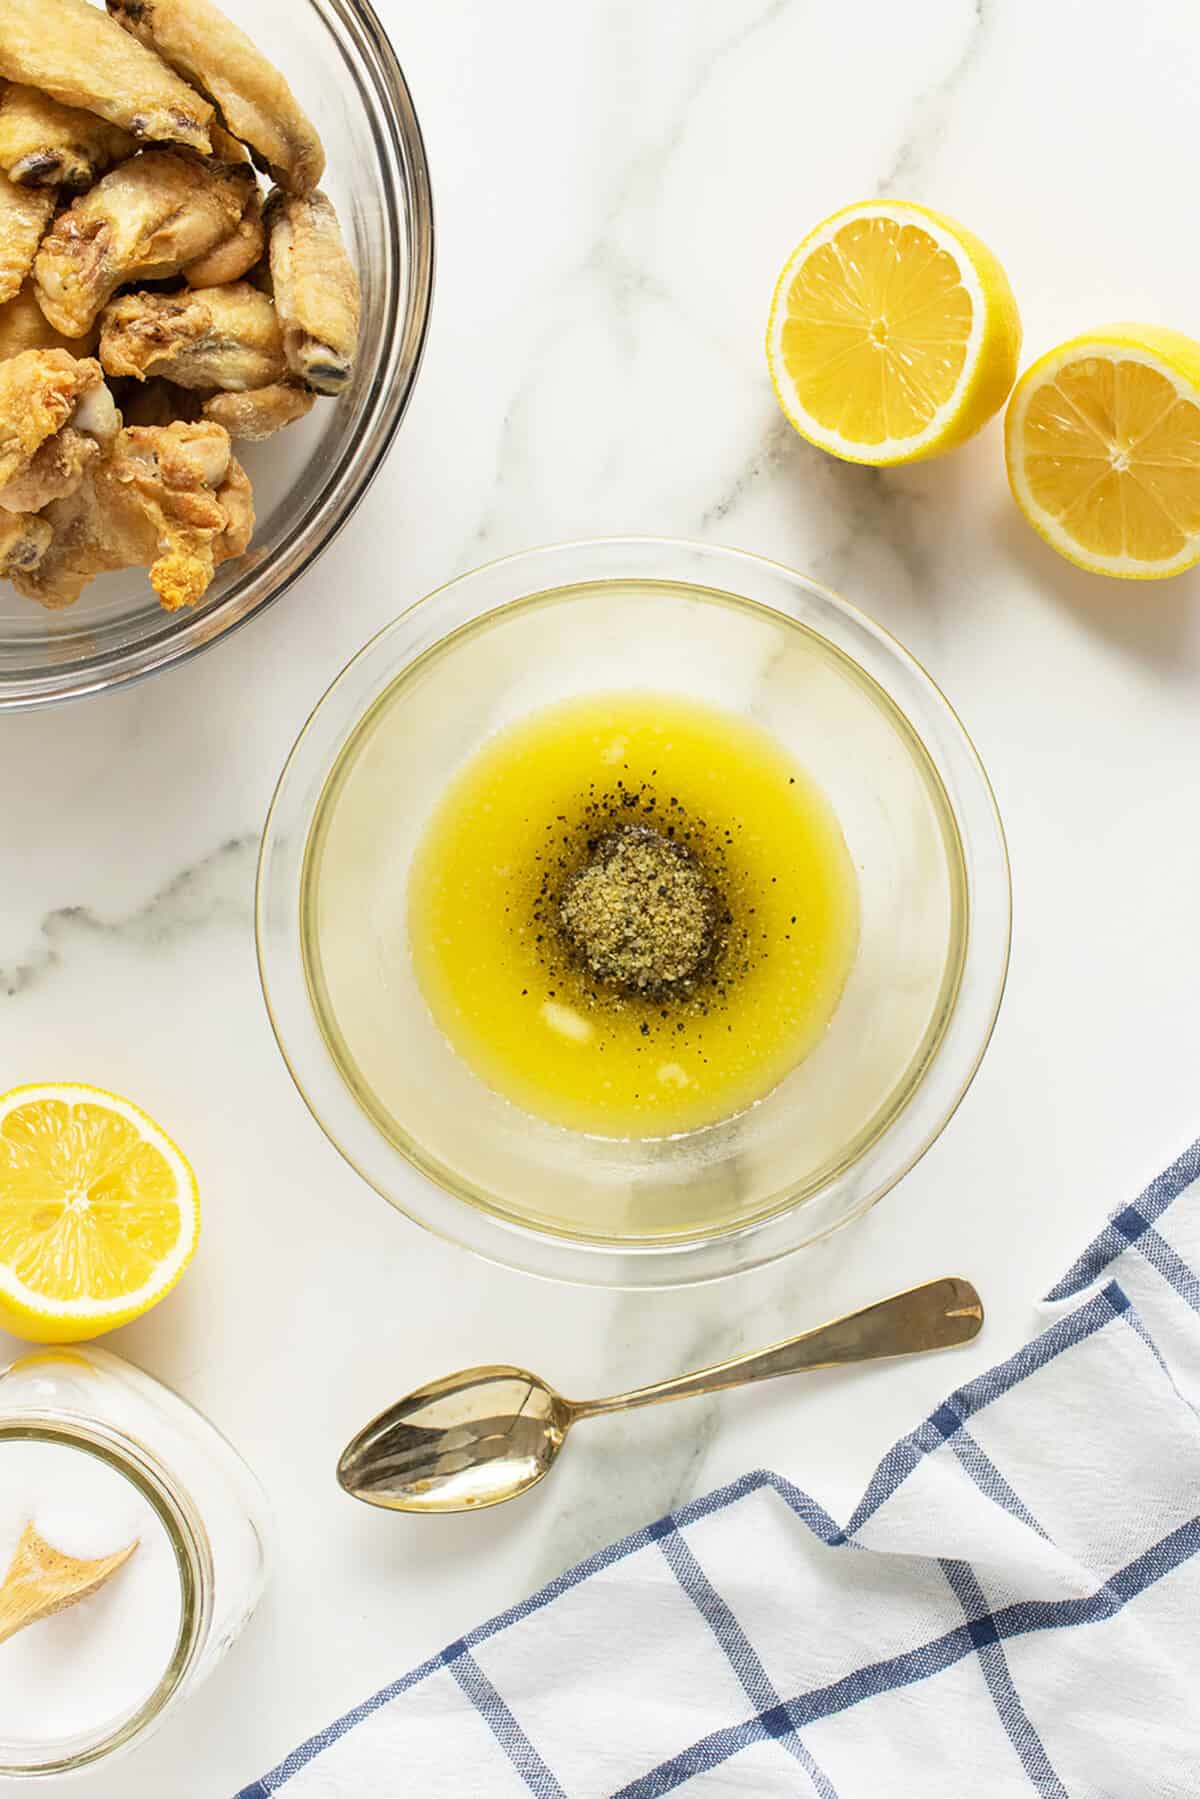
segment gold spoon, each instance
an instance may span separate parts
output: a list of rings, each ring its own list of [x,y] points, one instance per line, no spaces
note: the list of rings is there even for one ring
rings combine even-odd
[[[23,1530],[0,1591],[0,1644],[30,1625],[55,1614],[96,1593],[133,1554],[138,1546],[137,1540],[107,1557],[86,1560],[70,1556],[48,1544],[29,1520]]]
[[[584,1402],[570,1402],[529,1371],[506,1365],[476,1367],[428,1384],[387,1409],[353,1439],[338,1462],[338,1481],[351,1496],[387,1509],[425,1513],[463,1511],[502,1503],[529,1489],[548,1474],[573,1424],[582,1419],[813,1369],[950,1347],[972,1340],[982,1327],[983,1309],[977,1290],[966,1280],[950,1277],[927,1283],[768,1348],[689,1374],[610,1398]]]

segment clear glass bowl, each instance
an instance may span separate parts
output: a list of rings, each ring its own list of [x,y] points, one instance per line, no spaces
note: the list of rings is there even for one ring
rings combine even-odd
[[[91,1344],[31,1349],[0,1372],[0,1491],[22,1517],[22,1468],[29,1478],[28,1445],[53,1448],[68,1478],[61,1480],[64,1515],[73,1530],[96,1531],[103,1519],[88,1516],[79,1494],[87,1475],[85,1458],[102,1463],[133,1488],[157,1516],[171,1553],[159,1580],[147,1579],[134,1603],[170,1620],[177,1607],[178,1631],[172,1649],[169,1623],[158,1679],[140,1693],[135,1682],[110,1717],[89,1708],[104,1705],[96,1691],[84,1692],[73,1730],[65,1736],[63,1719],[25,1715],[15,1742],[0,1727],[0,1781],[68,1773],[126,1751],[152,1731],[213,1672],[254,1613],[268,1575],[272,1529],[264,1492],[246,1463],[209,1420],[178,1394],[127,1362]],[[113,1675],[147,1671],[144,1652],[132,1645],[131,1662]],[[70,1654],[72,1621],[57,1642]],[[45,1674],[44,1649],[33,1645],[40,1677]],[[15,1668],[11,1644],[5,1652],[9,1671]]]
[[[477,570],[420,602],[377,636],[331,686],[290,754],[266,825],[259,870],[257,932],[264,991],[279,1045],[308,1106],[341,1152],[391,1203],[445,1237],[537,1274],[599,1284],[650,1286],[713,1278],[783,1255],[859,1215],[893,1185],[937,1137],[969,1083],[990,1037],[1006,977],[1011,891],[1003,832],[984,771],[954,711],[918,665],[871,620],[803,575],[749,555],[695,544],[636,538],[546,548]],[[858,874],[861,914],[860,950],[839,1007],[821,1044],[766,1097],[736,1117],[675,1138],[621,1140],[568,1131],[537,1119],[498,1096],[461,1061],[437,1029],[414,979],[404,929],[408,867],[430,811],[450,775],[495,731],[556,699],[624,689],[675,694],[720,704],[764,725],[816,779],[835,808]]]
[[[321,399],[308,417],[265,443],[238,446],[253,483],[258,524],[246,554],[223,565],[202,605],[171,614],[161,609],[143,570],[124,571],[95,580],[72,608],[49,613],[0,579],[0,709],[28,707],[115,686],[172,665],[204,647],[283,594],[347,521],[380,465],[405,410],[418,369],[430,308],[433,273],[433,223],[429,175],[416,113],[393,49],[367,0],[243,0],[237,20],[279,64],[324,139],[328,165],[323,185],[337,207],[362,283],[363,305],[359,358],[350,390],[336,402]]]

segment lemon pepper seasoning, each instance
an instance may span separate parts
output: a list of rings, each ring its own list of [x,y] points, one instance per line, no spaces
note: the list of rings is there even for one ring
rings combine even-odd
[[[597,981],[614,990],[652,999],[678,995],[710,967],[718,942],[719,898],[692,851],[648,823],[621,823],[594,842],[587,862],[569,879],[557,902],[560,926],[575,955]]]

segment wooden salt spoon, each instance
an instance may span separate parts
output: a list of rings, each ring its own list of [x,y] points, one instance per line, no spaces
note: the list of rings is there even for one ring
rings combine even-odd
[[[54,1615],[97,1592],[136,1551],[138,1539],[110,1556],[92,1560],[74,1558],[48,1544],[30,1520],[25,1526],[0,1591],[0,1644],[27,1626]]]

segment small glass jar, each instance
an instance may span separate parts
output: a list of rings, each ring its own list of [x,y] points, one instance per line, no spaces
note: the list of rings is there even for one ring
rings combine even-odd
[[[0,1586],[23,1524],[32,1523],[56,1548],[76,1557],[109,1554],[126,1545],[110,1539],[119,1519],[141,1539],[130,1561],[92,1598],[19,1631],[0,1646],[0,1778],[63,1774],[89,1765],[137,1743],[212,1671],[246,1624],[261,1595],[267,1572],[268,1509],[260,1484],[239,1455],[210,1422],[173,1391],[109,1352],[89,1347],[38,1349],[0,1371]]]

